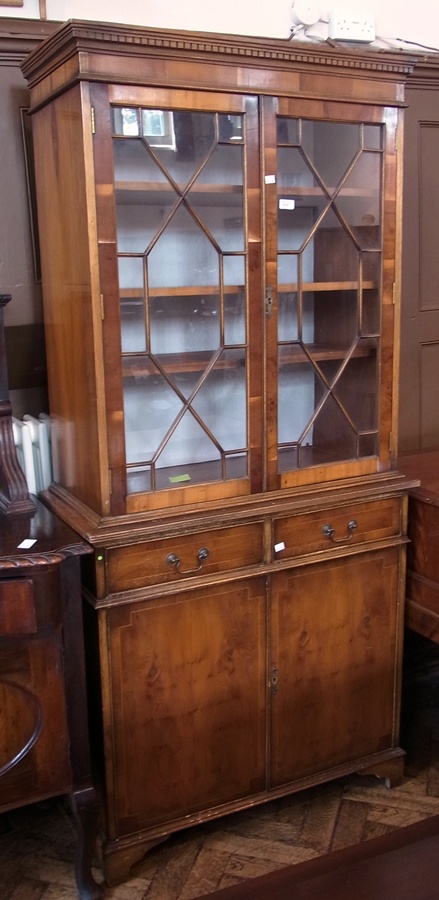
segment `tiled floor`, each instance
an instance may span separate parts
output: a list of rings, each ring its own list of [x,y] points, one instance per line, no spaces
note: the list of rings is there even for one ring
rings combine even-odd
[[[415,646],[412,659],[427,659],[427,664],[412,666],[405,680],[402,744],[407,752],[404,782],[400,787],[390,790],[374,779],[354,776],[329,784],[177,834],[151,852],[133,868],[130,881],[105,891],[107,900],[189,900],[245,879],[358,842],[439,813],[439,650],[422,641]],[[73,866],[75,835],[71,817],[63,799],[40,806],[24,808],[0,816],[0,900],[76,900]],[[94,877],[101,881],[101,873],[97,867]]]

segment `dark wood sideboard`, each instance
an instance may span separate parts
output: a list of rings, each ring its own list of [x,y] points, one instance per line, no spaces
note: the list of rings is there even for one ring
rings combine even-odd
[[[399,457],[399,469],[411,479],[418,479],[420,483],[418,487],[411,489],[409,497],[409,509],[408,532],[410,542],[408,546],[407,565],[406,609],[406,623],[409,628],[439,644],[439,449],[432,449]]]
[[[81,597],[80,558],[91,550],[90,546],[45,507],[39,500],[35,500],[34,512],[0,515],[0,812],[58,795],[69,794],[78,832],[76,880],[81,900],[94,900],[102,895],[102,888],[92,877],[91,866],[96,834],[99,808],[91,777],[87,719]]]

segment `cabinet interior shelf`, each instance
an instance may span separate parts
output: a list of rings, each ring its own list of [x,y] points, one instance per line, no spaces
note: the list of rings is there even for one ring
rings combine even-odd
[[[279,196],[304,197],[325,197],[326,195],[324,191],[320,186],[300,185],[279,186],[278,191]],[[378,190],[361,187],[341,187],[337,194],[338,197],[366,197],[371,198],[378,195]],[[337,188],[333,186],[326,186],[326,192],[331,198],[335,195]]]
[[[115,181],[115,188],[117,192],[123,191],[147,193],[166,192],[173,192],[175,188],[168,182],[119,181]],[[243,185],[230,183],[218,182],[202,183],[196,182],[190,188],[191,192],[200,193],[231,193],[242,194],[243,190]],[[177,184],[178,189],[182,194],[186,190],[187,184]]]
[[[161,354],[157,357],[163,369],[169,374],[179,372],[195,372],[205,370],[212,358],[212,353],[203,351],[173,354]],[[136,355],[123,357],[123,377],[134,377],[157,376],[157,371],[150,359]],[[238,359],[231,359],[222,355],[216,363],[215,370],[235,369],[243,367],[245,363],[244,355]]]
[[[357,281],[330,281],[326,282],[311,282],[303,283],[301,287],[302,293],[319,292],[350,291],[358,291],[360,283]],[[280,294],[297,292],[300,286],[296,283],[280,284],[278,288]],[[363,290],[373,290],[378,288],[377,282],[373,281],[364,281],[360,284]]]
[[[150,193],[174,192],[173,186],[167,182],[153,182],[120,180],[115,182],[115,189],[118,195],[125,192],[130,194],[137,193],[143,194]],[[196,181],[190,188],[190,193],[225,194],[242,194],[244,185],[231,183],[217,182],[201,183]],[[305,197],[323,197],[327,195],[320,186],[300,185],[290,185],[285,187],[278,185],[279,196]],[[342,187],[338,192],[337,196],[350,197],[373,197],[378,192],[368,189],[354,187],[350,188]],[[326,187],[327,194],[331,197],[336,193],[336,186]],[[178,189],[182,194],[186,189],[186,184],[177,184]]]
[[[205,370],[212,358],[212,353],[206,352],[191,352],[175,354],[161,354],[157,357],[164,370],[169,374],[179,372],[193,372]],[[327,361],[344,360],[349,354],[351,358],[366,358],[374,355],[376,347],[364,342],[350,353],[348,347],[332,347],[307,344],[307,350],[314,361]],[[147,356],[143,357],[139,354],[123,356],[123,378],[157,376],[157,372],[152,361]],[[298,345],[281,345],[281,356],[279,362],[280,367],[293,364],[302,364],[309,361],[309,355]],[[240,358],[221,355],[215,365],[215,371],[242,368],[245,364],[244,355]]]
[[[173,194],[176,200],[185,194],[187,185],[177,185],[179,194],[170,183],[154,182],[149,183],[139,182],[116,182],[115,187],[118,204],[143,205],[147,203],[154,206],[163,202],[163,195],[167,195],[166,203],[169,204],[169,196]],[[243,185],[221,183],[199,184],[195,182],[187,193],[191,196],[198,195],[198,202],[204,206],[213,204],[221,207],[230,206],[234,208],[242,209]],[[213,196],[217,199],[212,200]]]
[[[196,286],[163,287],[150,288],[148,292],[149,297],[174,297],[218,295],[220,289],[218,285]],[[330,282],[308,282],[303,284],[301,289],[303,293],[317,292],[358,291],[358,281],[332,281]],[[120,300],[132,300],[144,298],[144,292],[142,288],[123,288],[119,290]],[[281,294],[298,292],[298,283],[280,284],[277,292]],[[224,294],[229,295],[243,293],[244,285],[228,286],[224,288]],[[364,281],[362,285],[363,290],[375,290],[379,287],[375,281]]]
[[[189,286],[167,287],[149,288],[148,293],[149,297],[160,297],[167,298],[177,296],[185,297],[186,296],[214,296],[218,295],[220,290],[218,285],[200,286],[194,286]],[[144,292],[142,288],[122,288],[119,293],[121,300],[133,300],[144,297]],[[224,288],[224,295],[244,293],[244,286],[228,286]]]

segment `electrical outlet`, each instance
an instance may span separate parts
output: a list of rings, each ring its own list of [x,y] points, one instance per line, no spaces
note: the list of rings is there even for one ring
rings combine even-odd
[[[375,27],[373,15],[364,11],[353,12],[351,13],[347,10],[334,9],[330,11],[329,20],[329,36],[332,40],[371,43],[375,38]]]

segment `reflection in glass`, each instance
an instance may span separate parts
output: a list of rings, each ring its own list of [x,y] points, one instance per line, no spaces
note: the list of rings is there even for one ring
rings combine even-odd
[[[146,253],[150,247],[159,230],[164,227],[177,203],[178,195],[171,187],[165,191],[155,184],[151,191],[147,189],[140,192],[119,190],[117,194],[116,216],[117,232],[117,248],[119,253]]]
[[[279,210],[278,217],[278,251],[298,251],[303,248],[312,228],[315,218],[315,209],[300,207],[297,206],[293,209],[285,209]]]
[[[220,346],[220,336],[219,295],[212,294],[204,297],[193,295],[182,297],[150,296],[149,305],[150,337],[150,348],[152,353],[159,358],[162,354],[166,358],[172,354],[200,352],[200,348],[204,351],[218,350]]]
[[[157,372],[152,378],[147,376],[125,379],[124,384],[124,412],[126,435],[126,447],[127,463],[152,461],[162,441],[182,408],[182,402],[168,386],[166,382]]]
[[[279,147],[278,152],[278,176],[277,180],[279,193],[288,192],[293,196],[301,197],[302,192],[298,189],[304,187],[313,188],[323,196],[323,192],[319,181],[303,155],[298,148]]]
[[[156,239],[147,256],[148,283],[150,288],[187,286],[194,287],[219,286],[219,255],[215,246],[187,209],[180,205],[168,222],[166,227]]]
[[[364,290],[362,298],[360,330],[360,335],[364,337],[371,335],[379,336],[381,323],[381,306],[379,300],[379,296],[377,291]]]
[[[176,143],[174,125],[174,116],[173,112],[158,109],[150,110],[142,109],[142,133],[148,140],[150,147],[163,146],[175,151]]]
[[[296,292],[286,293],[288,292],[282,292],[279,297],[278,306],[278,341],[297,341],[299,336],[298,313],[298,298]]]
[[[223,142],[228,141],[238,142],[244,139],[243,129],[244,125],[244,119],[242,115],[218,114],[219,130],[219,140]]]
[[[123,182],[134,183],[155,185],[158,183],[165,184],[167,180],[147,146],[142,140],[122,139],[114,142],[114,173],[116,185],[119,190],[124,187]],[[130,198],[132,194],[126,196],[126,201]],[[118,194],[119,203],[122,195]]]
[[[381,125],[372,125],[364,124],[362,127],[364,149],[383,150],[383,130]]]
[[[245,373],[245,360],[241,351],[231,350],[225,350],[221,355],[216,365],[208,375],[194,399],[193,407],[206,424],[213,437],[225,451],[239,450],[246,446],[246,396]]]
[[[278,117],[277,122],[277,140],[279,147],[283,144],[297,144],[299,139],[298,135],[299,133],[299,122],[297,119],[282,117]]]
[[[118,262],[119,270],[120,302],[121,342],[123,353],[138,353],[146,350],[146,336],[143,285],[143,259],[133,257],[120,257]]]
[[[220,450],[211,439],[206,430],[202,427],[189,409],[184,412],[182,417],[178,422],[170,440],[161,451],[157,466],[172,469],[180,467],[190,467],[197,463],[202,463],[208,460],[212,462],[220,462]]]
[[[345,175],[352,164],[361,147],[361,135],[360,126],[349,123],[322,121],[307,121],[303,120],[301,130],[302,138],[301,145],[309,163],[316,171],[320,179],[331,194]]]
[[[123,107],[112,107],[112,115],[113,133],[117,135],[123,135],[136,136],[140,134],[139,112],[137,108]]]
[[[145,351],[146,347],[145,338],[145,314],[143,298],[125,298],[121,301],[120,311],[121,321],[121,338],[122,352],[126,353],[131,352],[140,352]]]
[[[311,421],[313,412],[313,395],[315,376],[312,365],[306,362],[289,364],[284,364],[286,353],[280,355],[279,364],[278,407],[278,437],[280,445],[300,442]],[[312,432],[307,437],[309,442],[312,437]]]
[[[378,250],[380,246],[380,188],[382,160],[378,154],[364,152],[358,159],[344,182],[336,201],[336,207],[350,227],[359,246],[363,249],[373,249]]]
[[[245,293],[246,276],[245,269],[245,255],[223,255],[224,307],[224,340],[226,345],[246,344]]]

